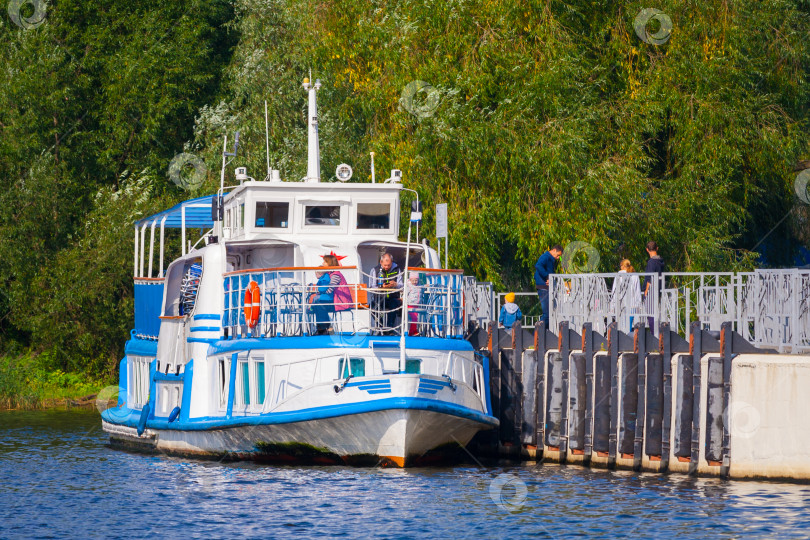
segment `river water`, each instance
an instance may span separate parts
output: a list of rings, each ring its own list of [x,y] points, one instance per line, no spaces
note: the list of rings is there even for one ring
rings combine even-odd
[[[453,467],[398,470],[373,468],[269,466],[244,462],[222,463],[129,453],[108,448],[97,412],[52,411],[44,412],[0,412],[0,537],[143,538],[343,537],[347,538],[476,537],[494,538],[563,537],[582,535],[642,538],[706,538],[747,536],[804,538],[810,536],[810,486],[601,471],[551,465],[523,464],[484,466],[473,463]]]

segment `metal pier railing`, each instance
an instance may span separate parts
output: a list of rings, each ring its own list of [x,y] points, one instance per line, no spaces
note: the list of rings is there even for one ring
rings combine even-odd
[[[595,331],[604,332],[612,322],[616,322],[620,331],[629,332],[636,321],[644,320],[648,328],[657,329],[661,322],[668,323],[673,330],[688,338],[691,331],[691,323],[697,321],[704,330],[719,331],[723,322],[731,322],[736,330],[752,344],[781,351],[800,352],[810,351],[810,270],[791,269],[787,270],[759,270],[747,273],[721,272],[717,273],[609,274],[555,274],[550,277],[550,327],[557,327],[560,322],[567,321],[575,328],[589,322]]]

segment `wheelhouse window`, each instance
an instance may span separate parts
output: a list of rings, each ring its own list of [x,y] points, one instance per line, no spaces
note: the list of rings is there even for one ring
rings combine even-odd
[[[390,203],[359,203],[357,206],[357,229],[390,229]]]
[[[340,226],[340,205],[305,205],[305,225],[310,226]]]
[[[289,202],[257,202],[255,212],[255,226],[269,228],[287,228],[289,223]]]

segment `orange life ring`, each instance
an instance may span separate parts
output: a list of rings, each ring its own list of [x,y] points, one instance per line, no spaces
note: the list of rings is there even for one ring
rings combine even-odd
[[[254,328],[259,321],[261,308],[261,294],[260,289],[256,281],[251,281],[246,289],[244,299],[244,312],[246,324],[251,328]]]

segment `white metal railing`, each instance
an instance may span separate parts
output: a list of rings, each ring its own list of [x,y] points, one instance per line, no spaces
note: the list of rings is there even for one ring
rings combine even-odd
[[[223,326],[227,337],[265,337],[313,335],[318,332],[345,333],[399,334],[403,326],[401,317],[405,317],[405,331],[415,330],[422,336],[461,338],[464,332],[464,282],[461,270],[446,270],[411,268],[404,273],[403,280],[415,277],[417,282],[404,289],[409,298],[402,298],[403,288],[384,289],[370,277],[354,267],[286,267],[242,270],[225,274]],[[249,326],[245,313],[246,295],[252,284],[259,297],[259,318],[254,327]],[[341,272],[345,281],[329,293],[325,292],[327,285],[318,285],[318,279],[325,273]]]
[[[563,321],[568,321],[574,328],[578,328],[589,321],[597,332],[605,332],[608,325],[615,321],[622,331],[629,332],[635,322],[642,319],[654,329],[660,319],[660,277],[656,274],[620,273],[616,274],[554,274],[549,277],[549,295],[550,327],[555,328]]]
[[[810,350],[810,270],[789,269],[785,270],[761,270],[745,273],[719,272],[715,273],[611,274],[554,274],[550,280],[550,326],[555,329],[561,321],[567,321],[576,328],[589,321],[595,330],[603,332],[611,322],[616,321],[621,331],[629,332],[634,322],[642,319],[656,333],[659,322],[668,322],[672,329],[688,337],[692,321],[699,321],[703,329],[718,331],[724,322],[732,322],[739,333],[753,344],[782,351],[801,352]]]
[[[810,270],[758,270],[752,273],[739,274],[736,287],[739,306],[738,327],[744,337],[756,344],[766,347],[775,348],[781,351],[799,352],[810,351]]]
[[[128,356],[128,366],[129,368],[127,390],[129,401],[126,406],[135,409],[142,408],[149,398],[150,384],[150,365],[153,358],[137,356]]]
[[[411,335],[462,338],[464,333],[464,300],[464,277],[461,270],[450,270],[415,268],[408,268],[404,278],[409,281],[406,291],[407,296],[404,301],[406,314],[406,334]]]
[[[723,322],[729,321],[737,323],[736,282],[735,273],[728,272],[723,273],[662,273],[663,286],[661,297],[661,307],[662,321],[670,324],[670,328],[688,337],[692,321],[700,321],[705,329],[719,331]]]
[[[499,307],[496,308],[496,297],[492,283],[488,282],[477,282],[473,276],[464,276],[464,319],[466,323],[474,322],[479,326],[484,326],[485,323],[492,320],[496,317]]]
[[[516,303],[521,311],[522,316],[521,321],[521,327],[528,329],[534,327],[536,323],[540,321],[542,317],[538,300],[538,294],[535,292],[514,292],[516,299]],[[504,299],[507,293],[498,293],[496,296],[495,312],[500,323],[500,318],[501,308],[505,302]]]

